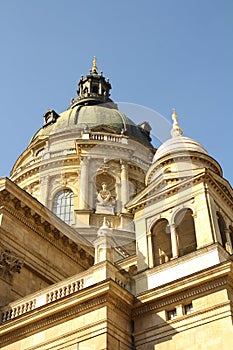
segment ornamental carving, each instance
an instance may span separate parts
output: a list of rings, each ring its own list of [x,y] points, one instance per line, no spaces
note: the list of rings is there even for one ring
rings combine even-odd
[[[12,253],[9,249],[6,249],[0,253],[0,276],[8,282],[12,282],[13,278],[13,274],[17,272],[18,273],[20,273],[20,271],[23,265],[24,261]]]

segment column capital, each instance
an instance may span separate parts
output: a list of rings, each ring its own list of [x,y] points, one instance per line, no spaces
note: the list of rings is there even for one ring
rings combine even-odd
[[[81,165],[83,165],[87,166],[89,162],[90,158],[88,157],[82,157],[81,160]]]
[[[20,271],[23,265],[23,259],[22,259],[18,257],[8,249],[4,249],[0,254],[0,277],[1,277],[8,282],[12,282],[13,279],[13,275],[15,272],[20,273]]]
[[[174,223],[170,223],[169,225],[168,223],[168,227],[171,229],[176,229],[176,224]]]
[[[122,170],[123,169],[128,167],[126,161],[121,159],[120,162]]]

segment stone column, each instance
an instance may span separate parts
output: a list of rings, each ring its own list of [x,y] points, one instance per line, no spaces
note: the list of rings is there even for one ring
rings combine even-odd
[[[150,231],[147,233],[147,237],[148,251],[148,266],[149,268],[153,268],[154,266],[153,252],[152,239],[152,235]]]
[[[117,181],[115,186],[116,196],[116,212],[117,214],[121,212],[121,192],[120,181]]]
[[[129,193],[128,176],[128,169],[126,164],[124,163],[126,162],[121,161],[121,196],[122,208],[122,212],[126,212],[126,209],[124,208],[125,204],[129,201]]]
[[[44,175],[40,177],[40,201],[43,205],[48,206],[48,198],[49,182],[49,175]]]
[[[94,197],[94,184],[93,180],[90,180],[88,185],[89,191],[89,203],[88,201],[89,207],[90,209],[94,209],[95,208]]]
[[[179,255],[178,247],[177,236],[176,231],[175,224],[171,224],[170,227],[171,237],[172,253],[172,257],[173,259],[178,257]]]
[[[87,158],[83,158],[81,162],[80,176],[79,185],[79,209],[84,209],[84,210],[88,208],[88,167],[89,159]]]

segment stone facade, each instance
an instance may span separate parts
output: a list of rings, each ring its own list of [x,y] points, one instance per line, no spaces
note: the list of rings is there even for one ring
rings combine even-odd
[[[109,96],[111,84],[98,72],[95,59],[90,74],[80,80],[78,97],[72,99],[70,107],[60,115],[50,109],[44,116],[44,125],[36,134],[25,151],[15,163],[10,179],[4,178],[0,180],[0,348],[4,350],[115,350],[202,350],[224,350],[233,348],[232,308],[233,304],[233,192],[231,186],[222,176],[221,167],[198,142],[183,136],[175,110],[173,114],[172,137],[156,151],[150,143],[149,126],[145,122],[137,126],[119,111]]]

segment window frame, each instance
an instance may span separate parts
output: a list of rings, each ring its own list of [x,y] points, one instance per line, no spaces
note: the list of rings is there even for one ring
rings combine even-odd
[[[74,194],[72,190],[68,188],[67,188],[60,190],[54,195],[52,203],[52,212],[68,225],[72,225],[74,221]]]

